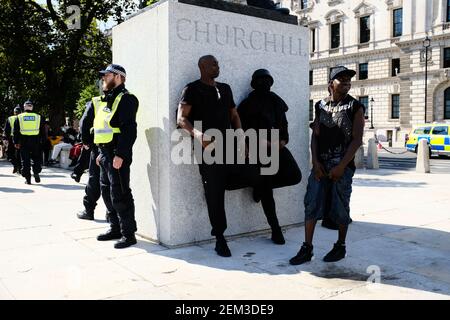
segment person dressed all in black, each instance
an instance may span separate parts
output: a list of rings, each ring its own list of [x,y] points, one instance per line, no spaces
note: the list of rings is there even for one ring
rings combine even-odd
[[[105,70],[99,71],[102,76],[104,96],[100,97],[94,97],[92,101],[95,115],[93,124],[94,132],[94,143],[99,147],[99,155],[95,161],[100,167],[100,177],[101,193],[107,207],[110,211],[109,216],[110,228],[106,233],[98,235],[97,240],[101,241],[121,239],[113,246],[118,249],[128,247],[137,243],[135,236],[137,229],[135,218],[135,208],[134,201],[130,187],[130,166],[132,162],[132,148],[137,136],[137,130],[136,115],[139,103],[137,98],[126,90],[125,85],[126,71],[121,65],[111,64]],[[85,128],[89,128],[89,125],[84,124]]]
[[[83,204],[85,209],[77,214],[78,219],[94,220],[94,210],[101,195],[100,180],[100,167],[96,164],[96,160],[99,154],[98,147],[94,144],[93,125],[95,115],[93,103],[91,99],[86,105],[85,111],[80,121],[80,127],[81,139],[83,146],[78,164],[76,166],[71,176],[76,182],[80,181],[81,176],[87,167],[89,170],[89,176],[85,190],[85,195],[83,199]],[[107,208],[106,220],[109,222],[109,218],[110,212],[114,210],[111,201],[104,201]],[[103,191],[107,193],[106,198],[110,199],[110,192],[107,187]]]
[[[40,183],[41,181],[39,174],[42,169],[42,157],[41,144],[45,138],[44,123],[40,115],[33,112],[33,103],[29,100],[24,103],[24,112],[18,115],[14,125],[14,134],[13,138],[16,149],[20,150],[22,165],[22,176],[26,179],[25,184],[31,184],[31,167],[32,165],[34,178],[36,183]]]
[[[289,141],[288,125],[286,114],[288,107],[281,97],[274,93],[270,89],[274,82],[273,78],[268,70],[264,69],[260,69],[255,71],[252,77],[251,85],[254,90],[239,104],[238,111],[242,124],[244,130],[253,129],[258,130],[264,130],[279,129],[279,140],[273,142],[270,138],[270,130],[268,133],[269,141],[263,141],[259,136],[260,144],[266,146],[270,150],[272,144],[276,144],[279,155],[279,167],[277,173],[273,175],[260,175],[260,182],[254,188],[254,200],[258,202],[261,200],[262,206],[272,231],[272,241],[276,244],[284,244],[285,240],[277,218],[275,202],[273,195],[273,189],[298,184],[302,177],[301,172],[295,160],[286,145]]]
[[[16,149],[14,145],[13,139],[14,131],[14,127],[17,117],[22,111],[21,107],[18,104],[13,111],[14,115],[10,116],[7,120],[4,128],[4,139],[8,142],[7,153],[7,158],[13,166],[13,173],[21,173],[21,163],[20,150]]]
[[[201,75],[200,79],[189,84],[184,88],[178,108],[177,122],[180,127],[188,131],[195,139],[194,143],[201,143],[203,148],[207,148],[211,141],[204,133],[207,129],[216,129],[220,131],[225,139],[226,130],[231,128],[240,129],[241,123],[235,105],[230,85],[214,81],[220,74],[219,63],[214,56],[208,55],[200,58],[198,62]],[[216,245],[215,249],[218,255],[224,257],[230,257],[231,253],[224,236],[227,225],[224,202],[225,190],[232,188],[227,187],[235,182],[230,178],[236,175],[236,167],[240,165],[225,164],[225,160],[221,164],[217,163],[209,164],[202,162],[198,165],[202,179],[210,222],[212,227],[211,235],[216,236]],[[238,152],[245,152],[245,140],[242,134],[238,148]],[[193,127],[193,121],[202,121],[202,131]],[[242,170],[242,176],[249,174],[249,170]]]

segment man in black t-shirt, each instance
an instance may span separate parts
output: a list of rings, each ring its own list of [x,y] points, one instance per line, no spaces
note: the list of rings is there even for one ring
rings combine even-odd
[[[177,121],[178,125],[189,132],[194,138],[194,143],[199,142],[205,150],[213,142],[204,132],[209,129],[215,129],[221,131],[224,142],[226,130],[232,128],[241,129],[241,122],[235,106],[231,89],[229,85],[214,81],[219,75],[220,69],[216,57],[209,55],[200,58],[198,64],[201,75],[200,79],[189,84],[184,88],[178,108]],[[218,255],[225,257],[232,256],[223,234],[227,227],[224,200],[225,191],[232,175],[231,171],[237,166],[217,163],[209,164],[201,161],[199,168],[205,193],[209,217],[212,227],[211,235],[216,236],[216,245],[215,249]],[[194,121],[201,121],[201,129],[192,127]],[[216,152],[220,144],[213,145]],[[248,170],[243,170],[242,174],[248,174]],[[246,139],[237,139],[244,143]]]
[[[352,189],[352,178],[355,170],[354,157],[356,152],[362,143],[362,139],[364,127],[364,106],[348,94],[351,87],[351,78],[357,73],[340,65],[331,71],[329,86],[330,96],[318,102],[315,106],[315,119],[312,125],[313,132],[311,142],[313,168],[310,175],[304,201],[305,207],[305,241],[297,255],[290,260],[291,264],[298,265],[311,260],[313,256],[313,248],[312,241],[315,227],[317,220],[321,219],[326,211],[329,213],[329,218],[339,226],[339,237],[333,248],[324,258],[324,262],[334,262],[343,259],[346,254],[345,242],[348,226],[351,221],[350,216],[350,197]]]

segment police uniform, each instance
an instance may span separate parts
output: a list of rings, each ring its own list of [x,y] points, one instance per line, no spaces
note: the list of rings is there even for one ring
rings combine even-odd
[[[109,211],[110,228],[107,232],[98,236],[97,240],[102,241],[116,239],[121,239],[115,244],[115,248],[124,248],[136,243],[134,234],[137,230],[135,218],[135,209],[133,196],[129,185],[130,179],[130,167],[132,160],[132,147],[136,139],[137,131],[136,115],[138,108],[138,99],[126,90],[123,83],[107,93],[102,97],[93,97],[92,102],[95,115],[93,124],[94,130],[94,143],[98,146],[100,158],[100,183],[102,196]],[[122,158],[123,163],[120,169],[114,169],[113,160],[115,156]],[[110,65],[104,72],[115,72]]]
[[[9,117],[8,117],[7,121],[5,125],[5,131],[4,133],[6,138],[8,142],[7,155],[8,160],[10,161],[14,168],[13,173],[19,172],[20,174],[21,170],[21,164],[20,151],[15,148],[13,140],[15,122],[17,118],[17,115],[13,115]]]
[[[93,104],[91,100],[86,106],[86,109],[80,121],[81,138],[83,145],[89,146],[89,150],[83,150],[82,152],[88,152],[89,154],[88,166],[89,170],[89,176],[85,190],[85,195],[83,199],[84,211],[78,214],[79,219],[94,220],[94,212],[97,202],[101,195],[100,182],[100,168],[96,163],[96,159],[98,155],[98,149],[93,140],[93,125],[95,114]],[[108,212],[113,211],[111,202],[106,203]],[[106,190],[108,193],[109,198],[109,190]]]
[[[44,134],[43,122],[41,117],[39,114],[29,111],[25,111],[18,115],[14,125],[14,134],[13,136],[14,144],[20,144],[20,152],[22,163],[22,176],[25,177],[27,184],[31,184],[31,160],[32,162],[33,172],[35,180],[38,184],[40,180],[39,174],[42,169],[41,165],[42,161],[42,155],[40,147]]]

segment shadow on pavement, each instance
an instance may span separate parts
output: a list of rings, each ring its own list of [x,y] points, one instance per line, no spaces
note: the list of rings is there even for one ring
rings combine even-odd
[[[347,244],[347,257],[339,262],[327,263],[322,261],[323,256],[331,249],[337,237],[337,232],[322,228],[318,223],[314,240],[315,260],[295,267],[289,264],[289,259],[296,254],[303,240],[303,230],[291,229],[285,231],[287,243],[283,246],[276,246],[270,240],[270,234],[261,236],[252,236],[228,241],[233,257],[225,258],[217,256],[214,250],[214,243],[156,251],[153,244],[138,242],[137,246],[152,254],[212,268],[230,271],[240,271],[248,273],[267,274],[275,276],[307,273],[317,278],[345,280],[336,284],[337,287],[349,285],[347,281],[356,281],[370,285],[377,281],[375,276],[379,275],[378,280],[382,284],[450,295],[450,277],[448,273],[450,266],[450,233],[443,231],[419,227],[361,222],[355,221],[355,236],[350,229]],[[302,281],[299,277],[299,286]]]
[[[84,186],[80,185],[73,185],[55,184],[48,184],[44,182],[42,182],[38,184],[37,183],[33,183],[33,185],[42,187],[46,188],[64,190],[84,190],[85,188]]]
[[[12,188],[4,187],[0,187],[0,192],[11,193],[32,193],[35,191],[27,189]]]
[[[355,186],[370,187],[376,187],[374,188],[383,187],[391,187],[412,188],[419,188],[424,187],[428,184],[427,183],[421,182],[409,182],[397,181],[381,179],[354,178],[353,181],[353,185]]]

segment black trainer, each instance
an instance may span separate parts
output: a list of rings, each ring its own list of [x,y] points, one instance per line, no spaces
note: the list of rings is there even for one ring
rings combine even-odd
[[[25,184],[30,185],[31,185],[31,177],[26,177]]]
[[[335,262],[340,260],[346,257],[346,248],[345,244],[343,244],[335,243],[332,250],[323,258],[323,261],[328,262]]]
[[[40,183],[41,181],[40,177],[38,173],[36,173],[35,172],[34,177],[36,183]]]
[[[313,248],[313,246],[308,244],[305,241],[296,256],[290,259],[289,262],[292,265],[299,265],[310,261],[314,259]]]
[[[94,212],[89,212],[85,210],[82,211],[78,213],[77,212],[77,216],[79,219],[90,220],[94,220]]]
[[[74,173],[72,173],[71,176],[72,180],[73,179],[78,183],[80,182],[81,176],[78,175]]]
[[[225,257],[229,257],[231,256],[231,252],[229,248],[225,239],[217,239],[216,243],[215,250],[219,256]]]
[[[97,236],[97,240],[100,241],[104,241],[120,239],[123,237],[119,231],[113,231],[110,229],[105,233],[101,234]]]
[[[281,245],[285,244],[285,240],[281,229],[279,226],[278,228],[274,228],[272,229],[272,233],[271,240],[276,244]]]
[[[137,241],[134,235],[129,235],[131,236],[125,236],[121,237],[119,241],[118,241],[114,244],[114,248],[119,249],[126,248],[133,245],[137,243]]]

